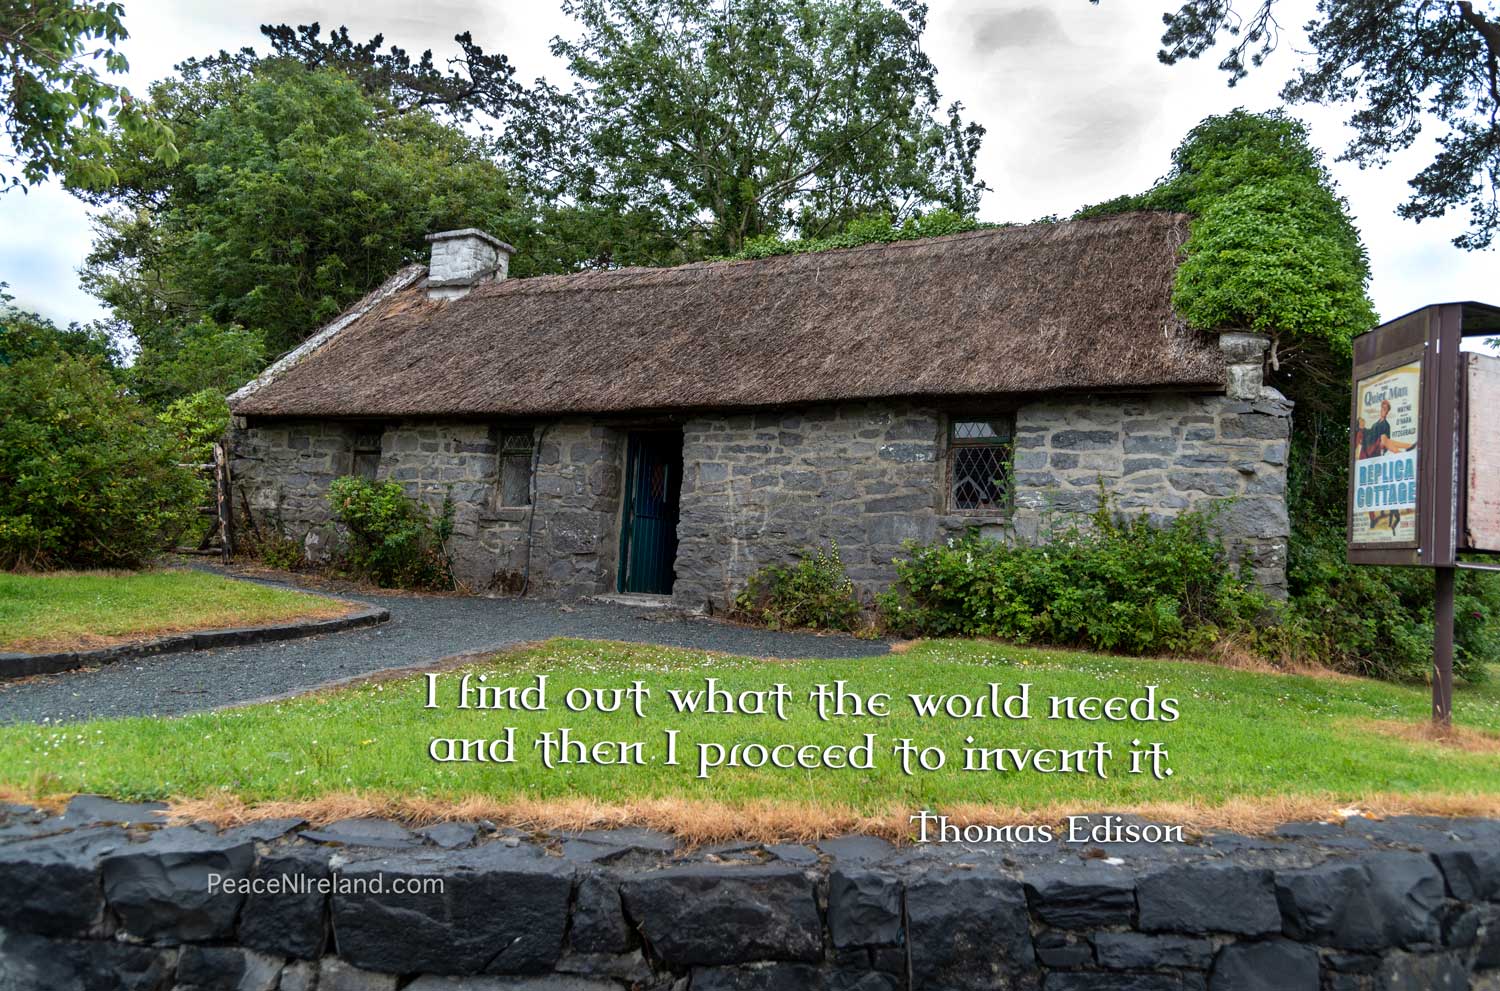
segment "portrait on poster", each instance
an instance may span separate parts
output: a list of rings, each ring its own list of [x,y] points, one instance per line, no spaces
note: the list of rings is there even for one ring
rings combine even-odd
[[[1417,541],[1417,520],[1419,400],[1421,360],[1361,379],[1356,386],[1357,421],[1353,434],[1354,458],[1351,541],[1355,544],[1397,544]]]

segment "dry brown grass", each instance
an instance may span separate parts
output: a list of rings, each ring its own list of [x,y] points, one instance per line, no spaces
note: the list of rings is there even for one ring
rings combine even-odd
[[[1500,734],[1470,727],[1458,726],[1441,727],[1431,722],[1415,722],[1392,720],[1358,720],[1353,724],[1363,731],[1372,732],[1411,743],[1425,744],[1466,753],[1500,755]]]
[[[651,799],[617,803],[586,799],[500,799],[476,795],[456,801],[346,793],[308,801],[283,801],[248,804],[232,796],[169,801],[172,822],[204,821],[227,827],[268,819],[296,816],[317,825],[352,817],[379,816],[416,826],[445,821],[482,819],[528,831],[549,832],[636,826],[672,833],[691,845],[740,840],[759,842],[804,842],[853,833],[876,835],[900,844],[911,841],[910,808],[894,806],[868,814],[844,805],[761,801],[733,804],[675,799]],[[1283,823],[1295,821],[1342,821],[1355,814],[1377,819],[1396,815],[1477,816],[1500,817],[1500,795],[1374,794],[1357,797],[1332,795],[1233,799],[1224,803],[1165,802],[1123,806],[1116,804],[1058,804],[1029,808],[961,804],[940,809],[953,825],[1061,824],[1067,816],[1091,813],[1128,813],[1183,827],[1190,833],[1219,829],[1263,835]],[[70,796],[57,793],[39,797],[11,787],[0,791],[0,800],[40,805],[56,813]]]

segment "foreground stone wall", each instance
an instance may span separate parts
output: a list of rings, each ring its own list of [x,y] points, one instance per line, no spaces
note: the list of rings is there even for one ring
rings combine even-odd
[[[1075,824],[1083,836],[1033,842],[976,841],[897,848],[871,837],[845,837],[811,845],[737,843],[688,851],[666,835],[641,830],[527,835],[478,823],[449,822],[414,832],[383,820],[350,820],[311,830],[298,820],[279,820],[221,831],[205,826],[142,828],[155,810],[83,797],[58,818],[12,805],[0,817],[0,986],[9,991],[118,988],[187,991],[627,991],[937,991],[1411,991],[1500,989],[1500,822],[1482,820],[1396,819],[1288,825],[1267,838],[1211,833],[1190,844],[1127,842],[1087,835],[1103,818]]]
[[[330,421],[276,421],[236,425],[232,474],[258,524],[303,543],[308,560],[323,563],[335,553],[340,537],[327,504],[328,487],[335,478],[353,473],[356,436],[380,436],[378,480],[393,480],[437,512],[448,494],[454,500],[455,526],[450,548],[458,577],[472,590],[513,589],[526,566],[529,538],[531,589],[571,598],[606,591],[614,569],[620,487],[623,433],[583,421],[564,421],[532,429],[537,452],[535,521],[526,506],[500,506],[497,426],[485,422],[408,420],[378,424]]]

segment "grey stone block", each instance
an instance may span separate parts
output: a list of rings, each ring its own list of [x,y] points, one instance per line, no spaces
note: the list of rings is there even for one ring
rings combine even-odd
[[[1252,936],[1280,932],[1283,923],[1270,870],[1204,864],[1176,866],[1150,873],[1140,879],[1137,889],[1140,929],[1150,932],[1208,933],[1217,932]]]
[[[448,854],[418,853],[345,865],[341,872],[346,881],[373,886],[377,877],[385,891],[336,892],[332,899],[333,932],[340,956],[360,968],[386,973],[474,974],[482,971],[501,974],[543,972],[552,966],[561,954],[572,887],[573,868],[568,863],[541,856],[535,848],[492,844]],[[441,891],[394,892],[397,880],[409,889],[415,883],[441,882]]]
[[[103,924],[105,902],[100,876],[102,858],[128,843],[123,830],[104,827],[19,841],[0,848],[0,926],[53,936],[85,935]]]
[[[1208,984],[1209,991],[1319,991],[1319,957],[1315,948],[1283,939],[1275,939],[1262,942],[1229,944],[1221,949],[1214,961]]]
[[[901,889],[899,881],[889,873],[856,867],[838,867],[829,875],[828,926],[834,947],[894,945],[902,941]]]
[[[108,941],[52,940],[36,934],[0,929],[0,987],[7,991],[166,991],[173,986],[172,976],[177,952]]]
[[[1032,911],[1042,923],[1064,929],[1087,929],[1105,926],[1131,925],[1136,908],[1135,882],[1132,877],[1107,867],[1078,866],[1048,868],[1028,873],[1025,885]]]
[[[335,957],[325,957],[319,962],[317,985],[318,991],[395,991],[400,981],[396,975],[365,971]]]
[[[1113,447],[1120,443],[1120,434],[1116,431],[1090,430],[1061,430],[1053,433],[1051,437],[1051,443],[1054,448],[1070,450],[1100,450]]]
[[[625,918],[617,880],[607,875],[589,874],[580,878],[574,897],[571,926],[569,936],[571,946],[577,952],[595,954],[604,953],[613,954],[626,952],[636,944],[635,933]]]
[[[907,885],[907,910],[912,990],[944,988],[959,990],[1010,987],[1034,968],[1035,956],[1031,939],[1025,894],[1020,884],[1010,877],[977,871],[935,871],[910,880]]]
[[[1168,934],[1150,935],[1133,932],[1101,932],[1092,937],[1099,965],[1116,970],[1147,969],[1170,966],[1203,969],[1209,966],[1213,957],[1213,945],[1209,939]]]
[[[327,861],[318,851],[291,847],[260,857],[256,864],[255,875],[265,885],[275,885],[276,889],[249,893],[240,912],[239,939],[244,945],[267,953],[313,961],[323,954],[327,932],[327,893],[319,887],[332,876]],[[281,891],[284,886],[302,886]]]
[[[244,894],[225,888],[223,882],[243,882],[252,872],[254,844],[240,838],[212,836],[189,828],[169,828],[153,834],[147,842],[118,849],[105,857],[102,863],[103,886],[109,907],[120,917],[123,928],[133,936],[166,944],[230,938]],[[222,880],[211,890],[210,883],[214,876]]]
[[[186,985],[197,991],[277,991],[283,961],[272,957],[236,947],[201,946],[189,945],[182,949],[178,959],[176,978],[179,985]]]

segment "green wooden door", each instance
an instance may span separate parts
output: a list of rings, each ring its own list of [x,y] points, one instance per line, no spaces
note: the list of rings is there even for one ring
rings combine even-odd
[[[681,435],[674,432],[632,432],[627,444],[626,501],[622,524],[619,590],[628,593],[671,594],[674,575],[682,465]]]

